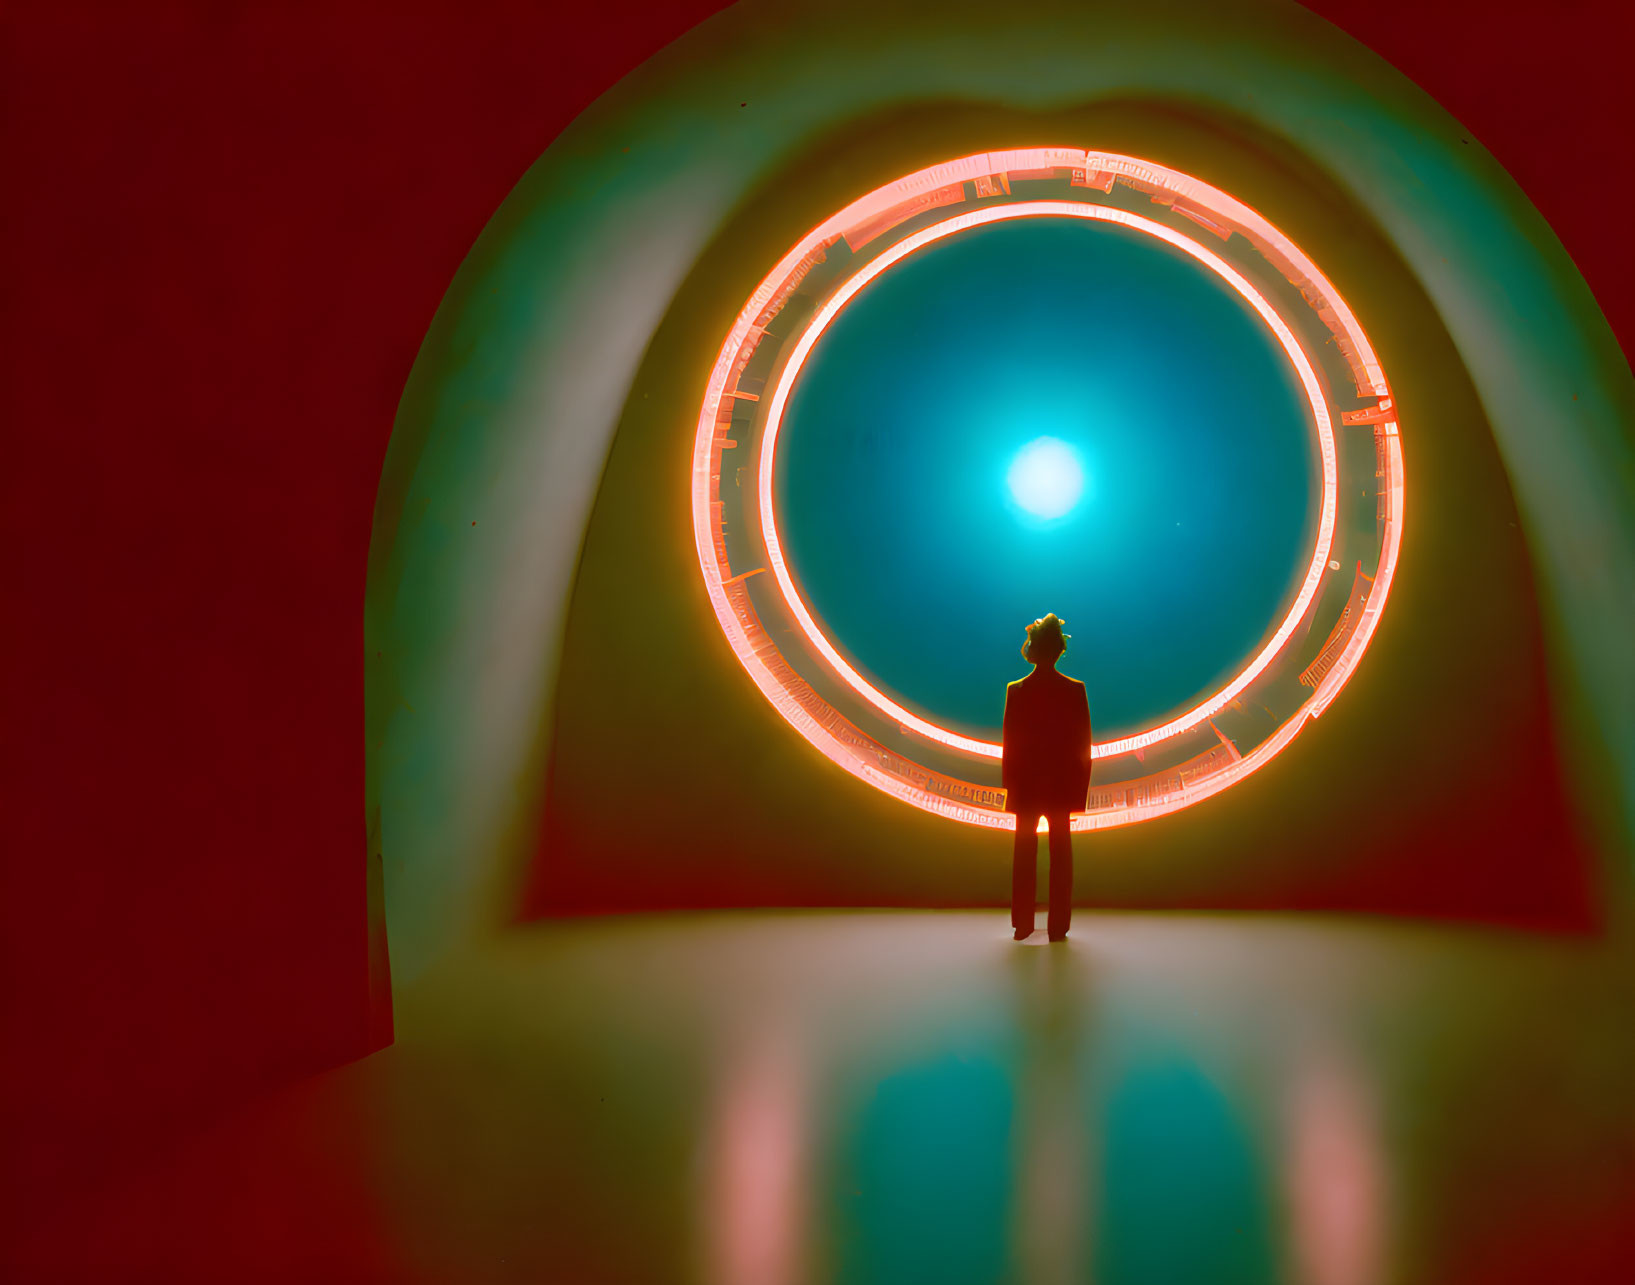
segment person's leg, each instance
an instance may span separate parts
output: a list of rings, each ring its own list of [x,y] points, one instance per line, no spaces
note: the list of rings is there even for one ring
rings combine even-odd
[[[1073,864],[1070,816],[1064,813],[1048,817],[1050,858],[1048,932],[1052,940],[1066,937],[1070,924],[1073,876]]]
[[[1033,929],[1037,896],[1037,834],[1038,814],[1017,813],[1013,856],[1012,906],[1011,911],[1013,930],[1026,933]]]

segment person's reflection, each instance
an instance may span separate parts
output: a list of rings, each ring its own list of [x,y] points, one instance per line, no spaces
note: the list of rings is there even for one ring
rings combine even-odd
[[[1021,1053],[1016,1098],[1014,1131],[1016,1190],[1013,1208],[1013,1261],[1016,1279],[1037,1285],[1084,1281],[1088,1265],[1089,1223],[1094,1206],[1092,1155],[1097,1151],[1087,1108],[1086,1045],[1089,994],[1085,956],[1054,951],[1019,951],[1013,956],[1012,975],[1021,1030]]]
[[[1033,933],[1037,892],[1037,830],[1041,814],[1048,823],[1050,860],[1048,934],[1052,941],[1064,940],[1069,930],[1073,875],[1070,814],[1085,809],[1091,769],[1091,726],[1086,685],[1059,672],[1056,667],[1068,641],[1061,620],[1052,612],[1028,625],[1021,655],[1035,666],[1033,672],[1007,686],[1003,726],[1002,785],[1006,792],[1006,809],[1016,817],[1012,891],[1012,923],[1016,941]]]

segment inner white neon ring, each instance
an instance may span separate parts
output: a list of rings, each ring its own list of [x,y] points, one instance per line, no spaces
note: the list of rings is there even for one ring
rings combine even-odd
[[[972,210],[919,230],[879,255],[848,280],[818,311],[795,345],[771,395],[760,448],[758,483],[759,512],[768,563],[786,603],[809,642],[855,692],[902,727],[957,750],[992,759],[1001,758],[1002,744],[961,736],[916,715],[879,691],[846,662],[818,625],[790,575],[782,549],[773,501],[773,477],[777,439],[789,393],[810,351],[839,312],[877,275],[919,249],[963,230],[1008,219],[1043,216],[1080,218],[1116,223],[1153,236],[1178,249],[1216,273],[1256,311],[1275,335],[1298,375],[1315,419],[1322,461],[1323,491],[1317,538],[1300,591],[1282,623],[1263,648],[1231,682],[1180,717],[1134,735],[1093,745],[1093,756],[1104,757],[1148,746],[1192,728],[1222,710],[1268,666],[1298,625],[1316,593],[1329,558],[1337,507],[1337,462],[1330,416],[1314,368],[1289,327],[1256,288],[1217,254],[1180,233],[1143,216],[1114,208],[1051,200],[1035,200]]]

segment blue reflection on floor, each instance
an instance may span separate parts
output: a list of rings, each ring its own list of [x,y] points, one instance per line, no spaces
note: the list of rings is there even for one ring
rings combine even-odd
[[[1223,1093],[1194,1066],[1173,1060],[1129,1067],[1102,1109],[1107,1131],[1101,1165],[1108,1177],[1095,1223],[1099,1228],[1094,1278],[1109,1285],[1154,1285],[1205,1280],[1224,1285],[1262,1285],[1278,1276],[1269,1235],[1268,1206],[1252,1144]],[[1185,1235],[1172,1234],[1178,1224],[1185,1226]]]
[[[833,1197],[840,1225],[837,1264],[840,1279],[864,1285],[925,1281],[953,1285],[977,1285],[1001,1278],[1006,1261],[1011,1100],[1008,1074],[993,1062],[950,1054],[888,1075],[877,1084],[862,1112],[839,1169]]]

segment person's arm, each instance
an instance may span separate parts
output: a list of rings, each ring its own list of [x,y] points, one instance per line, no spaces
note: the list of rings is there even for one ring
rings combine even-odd
[[[1002,788],[1009,794],[1013,787],[1012,777],[1014,760],[1013,745],[1014,728],[1013,721],[1013,690],[1007,685],[1002,730]]]
[[[1076,712],[1075,743],[1081,747],[1080,774],[1083,783],[1084,791],[1087,795],[1091,778],[1092,766],[1092,729],[1086,688],[1081,684],[1081,709]]]

